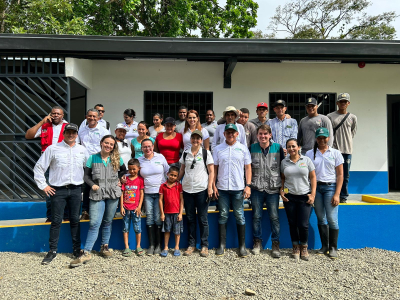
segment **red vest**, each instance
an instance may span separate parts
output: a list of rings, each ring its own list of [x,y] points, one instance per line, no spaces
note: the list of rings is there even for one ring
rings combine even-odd
[[[41,140],[42,152],[44,152],[48,146],[49,146],[52,144],[53,134],[53,130],[52,123],[46,122],[48,123],[43,124],[41,128],[41,136],[40,134]],[[69,123],[63,123],[62,126],[60,134],[58,140],[58,142],[60,142],[64,139],[63,135],[64,127]]]

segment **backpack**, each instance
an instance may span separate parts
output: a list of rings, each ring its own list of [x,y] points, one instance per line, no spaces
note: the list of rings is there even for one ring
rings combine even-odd
[[[206,161],[207,161],[207,150],[203,148],[202,147],[202,152],[204,164],[207,174],[209,174]],[[183,154],[183,158],[184,162],[185,162],[187,154],[189,153],[185,152]]]

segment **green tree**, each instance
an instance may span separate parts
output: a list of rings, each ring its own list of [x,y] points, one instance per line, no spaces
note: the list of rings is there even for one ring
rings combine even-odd
[[[2,32],[53,33],[62,33],[96,35],[143,36],[174,37],[204,37],[217,38],[221,37],[230,38],[250,38],[254,35],[250,29],[256,26],[258,4],[253,0],[227,0],[225,5],[221,7],[217,0],[69,0],[27,0],[15,1],[9,0],[7,9],[2,9],[5,13],[3,19],[5,25]],[[11,2],[15,3],[12,7]]]
[[[398,16],[393,12],[387,12],[374,16],[367,15],[365,11],[372,3],[366,0],[293,0],[282,6],[278,6],[269,28],[275,34],[280,31],[284,32],[289,35],[288,38],[299,39],[392,39],[395,37],[395,29],[391,24]]]

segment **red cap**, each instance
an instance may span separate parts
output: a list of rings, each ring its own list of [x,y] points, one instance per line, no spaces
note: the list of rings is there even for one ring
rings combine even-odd
[[[268,107],[267,103],[263,102],[262,102],[257,105],[257,109],[261,107],[264,107],[268,109]]]

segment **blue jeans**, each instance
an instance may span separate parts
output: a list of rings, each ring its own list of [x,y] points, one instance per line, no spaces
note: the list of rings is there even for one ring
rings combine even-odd
[[[342,188],[340,194],[340,199],[347,199],[349,195],[348,188],[349,179],[350,175],[350,168],[352,156],[352,154],[342,154],[344,160],[343,169],[343,183]]]
[[[196,208],[197,210],[197,220],[199,224],[200,230],[201,247],[209,247],[208,239],[209,235],[208,212],[208,208],[209,204],[207,201],[207,188],[206,190],[196,193],[189,193],[183,192],[184,204],[186,215],[188,220],[189,234],[189,247],[196,247],[196,224]]]
[[[65,187],[53,187],[55,190],[55,195],[50,197],[51,203],[51,212],[52,220],[50,228],[50,232],[49,245],[51,251],[57,251],[57,247],[59,239],[61,225],[63,220],[63,215],[65,214],[65,210],[69,207],[70,215],[70,230],[72,239],[73,249],[75,251],[79,251],[81,246],[80,233],[80,222],[79,217],[81,202],[81,186],[72,186],[72,185],[67,188]]]
[[[112,227],[112,223],[117,207],[118,203],[118,199],[106,199],[98,201],[90,200],[90,225],[84,249],[86,251],[91,251],[98,237],[99,229],[102,225],[102,234],[101,245],[108,244],[111,234]]]
[[[245,225],[244,210],[244,203],[243,190],[235,191],[227,191],[218,189],[219,196],[218,200],[219,214],[219,218],[218,222],[222,225],[227,223],[229,215],[230,204],[232,204],[233,210],[234,215],[236,219],[236,223],[239,225]]]
[[[132,221],[134,230],[136,234],[141,233],[141,215],[137,216],[134,210],[131,210],[125,209],[125,216],[123,216],[123,221],[124,225],[123,230],[124,233],[128,233],[130,230],[131,221]]]
[[[146,225],[151,225],[155,224],[158,226],[162,226],[162,222],[160,219],[159,195],[160,194],[156,193],[152,194],[148,193],[145,193],[144,196],[145,207],[146,215]]]
[[[255,189],[251,189],[251,199],[253,215],[253,235],[254,239],[258,239],[262,240],[262,228],[261,223],[263,210],[263,206],[264,202],[266,203],[267,211],[269,215],[271,228],[272,233],[271,238],[272,241],[279,241],[280,231],[280,227],[278,211],[279,207],[279,194],[269,194],[265,192],[261,192]]]
[[[339,206],[332,207],[331,200],[336,190],[336,183],[331,185],[317,185],[315,200],[314,205],[315,212],[317,216],[319,226],[320,225],[329,225],[329,228],[334,229],[339,229],[338,220],[338,212]]]

